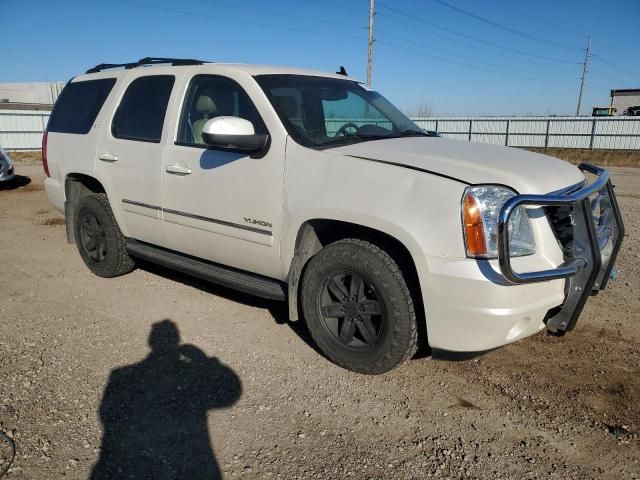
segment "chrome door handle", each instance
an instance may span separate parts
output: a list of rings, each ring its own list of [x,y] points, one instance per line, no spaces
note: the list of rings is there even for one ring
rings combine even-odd
[[[100,153],[98,158],[102,161],[109,162],[114,162],[118,161],[119,157],[116,155],[109,153]]]
[[[166,170],[167,174],[168,173],[179,175],[188,175],[192,173],[192,169],[189,168],[183,165],[175,164],[171,165],[167,165]]]

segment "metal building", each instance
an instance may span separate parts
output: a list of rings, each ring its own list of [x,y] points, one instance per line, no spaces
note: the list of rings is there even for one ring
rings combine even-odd
[[[635,107],[640,106],[640,89],[621,89],[617,90],[611,90],[610,97],[611,95],[611,106],[616,108],[615,116],[624,115],[627,110],[631,107]]]
[[[14,104],[28,104],[53,105],[64,86],[63,82],[30,82],[26,83],[0,83],[0,103],[5,104],[9,103]]]

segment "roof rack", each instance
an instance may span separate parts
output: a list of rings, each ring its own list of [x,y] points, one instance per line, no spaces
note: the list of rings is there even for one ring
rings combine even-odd
[[[85,73],[96,73],[108,69],[125,67],[125,69],[130,69],[143,66],[147,66],[161,64],[169,64],[173,66],[196,65],[201,65],[208,62],[192,59],[165,58],[159,57],[146,57],[135,62],[115,64],[107,63],[99,64],[92,68],[87,70]]]

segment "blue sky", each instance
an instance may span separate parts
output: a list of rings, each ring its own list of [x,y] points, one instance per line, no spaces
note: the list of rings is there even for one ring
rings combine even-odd
[[[437,115],[468,115],[575,114],[579,82],[587,36],[591,33],[593,54],[583,105],[583,114],[593,106],[608,103],[611,88],[640,88],[640,0],[537,0],[526,1],[504,0],[376,0],[373,87],[405,111],[422,102],[431,106]],[[0,82],[39,81],[64,81],[98,63],[129,61],[146,56],[164,56],[198,58],[216,61],[288,65],[334,71],[343,64],[351,76],[366,80],[368,0],[192,0],[186,3],[167,0],[0,0],[2,26]]]

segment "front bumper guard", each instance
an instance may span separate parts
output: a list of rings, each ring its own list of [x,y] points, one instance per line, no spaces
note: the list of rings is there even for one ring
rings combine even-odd
[[[515,284],[531,283],[566,278],[566,294],[564,303],[545,320],[549,331],[560,333],[573,329],[589,296],[605,288],[624,236],[624,225],[610,179],[607,170],[588,164],[580,164],[579,169],[597,176],[595,181],[576,191],[567,194],[527,195],[517,195],[509,199],[500,210],[498,221],[498,260],[501,272],[508,281]],[[559,267],[548,270],[529,272],[515,272],[511,265],[509,242],[509,220],[515,209],[522,205],[539,206],[560,206],[571,207],[572,213],[573,245],[569,252],[565,248],[565,261]]]

